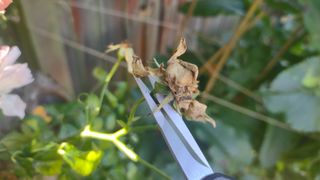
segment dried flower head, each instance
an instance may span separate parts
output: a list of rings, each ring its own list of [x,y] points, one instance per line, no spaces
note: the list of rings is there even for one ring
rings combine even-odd
[[[214,127],[216,126],[215,121],[206,114],[207,105],[201,103],[194,98],[199,94],[197,77],[198,79],[198,67],[191,63],[178,59],[178,57],[185,53],[187,49],[186,43],[184,38],[181,38],[180,42],[175,52],[170,58],[167,63],[167,67],[165,69],[162,64],[156,69],[144,66],[141,59],[135,55],[132,48],[128,44],[124,43],[116,45],[110,45],[107,52],[113,51],[119,49],[118,54],[121,58],[121,56],[125,58],[128,66],[128,72],[132,74],[137,77],[145,77],[149,75],[154,75],[159,77],[162,81],[161,83],[166,85],[170,90],[173,96],[174,100],[174,104],[178,111],[182,113],[187,119],[196,121],[205,122],[209,122]]]
[[[206,114],[206,110],[207,106],[201,103],[194,99],[199,93],[198,86],[198,80],[197,82],[198,74],[198,67],[195,65],[178,59],[178,57],[185,53],[187,48],[186,43],[184,38],[182,38],[175,52],[169,60],[167,66],[164,77],[164,81],[168,86],[172,92],[175,100],[175,104],[179,111],[183,113],[187,119],[197,121],[203,122],[207,122],[211,123],[214,128],[216,125],[215,121]]]

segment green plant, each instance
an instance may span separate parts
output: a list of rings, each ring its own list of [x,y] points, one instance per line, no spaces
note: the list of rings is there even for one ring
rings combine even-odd
[[[93,93],[85,93],[80,95],[78,101],[65,104],[55,105],[49,105],[45,108],[51,120],[45,120],[45,116],[28,116],[22,122],[20,130],[8,134],[0,140],[1,148],[1,158],[8,161],[11,160],[12,164],[3,164],[15,167],[12,173],[19,177],[33,177],[37,175],[44,175],[48,176],[57,175],[61,178],[76,178],[78,175],[116,179],[130,178],[134,179],[143,176],[137,172],[136,163],[140,163],[156,173],[166,179],[170,179],[169,176],[155,166],[144,160],[129,146],[130,142],[130,137],[135,137],[135,131],[155,127],[148,125],[133,126],[139,118],[135,114],[138,107],[143,101],[143,99],[137,100],[128,113],[130,103],[127,101],[128,91],[127,84],[123,82],[118,83],[113,93],[108,89],[111,80],[122,61],[124,57],[119,54],[118,59],[108,74],[104,71],[98,68],[94,69],[94,75],[102,84],[101,92],[99,97]],[[95,170],[101,172],[96,175],[91,175]],[[133,163],[120,163],[128,159]],[[129,175],[126,170],[133,171]]]

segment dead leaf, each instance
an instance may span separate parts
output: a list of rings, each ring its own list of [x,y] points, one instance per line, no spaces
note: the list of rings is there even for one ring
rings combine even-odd
[[[131,66],[133,67],[131,67],[133,72],[132,73],[134,76],[139,77],[145,77],[149,75],[149,72],[148,71],[144,66],[142,62],[141,58],[140,58],[137,56],[133,56],[132,58],[133,60]],[[128,62],[128,70],[130,65]]]
[[[168,63],[170,63],[170,60],[175,59],[176,59],[180,56],[186,52],[187,48],[186,42],[184,38],[181,38],[178,46],[171,58],[169,59]]]
[[[196,100],[192,100],[189,104],[189,105],[188,109],[184,112],[184,114],[188,119],[197,121],[202,122],[206,122],[210,123],[213,127],[216,127],[216,125],[215,121],[206,114],[207,105],[201,103]]]
[[[133,70],[132,67],[134,52],[130,45],[127,43],[121,43],[114,45],[112,44],[108,46],[106,51],[104,52],[108,53],[113,51],[118,50],[118,56],[125,59],[127,63],[127,69],[129,73],[133,74]]]

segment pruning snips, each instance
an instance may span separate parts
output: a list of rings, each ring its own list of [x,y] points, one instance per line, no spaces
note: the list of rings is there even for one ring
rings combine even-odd
[[[192,180],[232,180],[232,178],[220,173],[214,172],[199,147],[183,120],[180,114],[176,112],[170,104],[165,104],[161,110],[152,113],[170,150],[171,152],[186,178]],[[157,94],[153,97],[150,90],[142,80],[142,79],[134,77],[151,111],[155,110],[158,106],[156,102],[162,102],[164,98],[161,94]],[[154,87],[155,83],[158,79],[152,76],[148,76],[151,86]]]

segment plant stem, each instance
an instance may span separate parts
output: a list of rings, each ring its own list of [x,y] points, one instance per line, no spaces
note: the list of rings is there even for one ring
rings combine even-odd
[[[161,175],[166,179],[171,179],[169,176],[159,169],[154,166],[148,162],[139,157],[138,160],[140,163],[151,169]]]
[[[80,135],[82,136],[80,137],[89,137],[93,138],[98,139],[109,141],[113,141],[114,138],[115,140],[115,136],[111,135],[113,134],[103,133],[95,132],[90,130],[90,126],[88,124],[83,131],[82,131]]]
[[[128,132],[127,128],[123,128],[119,130],[114,133],[113,132],[113,136],[115,136],[115,138],[118,138],[127,134],[128,134]]]
[[[88,137],[112,142],[119,150],[125,154],[128,158],[134,162],[139,162],[157,173],[167,179],[172,179],[162,171],[156,167],[149,163],[145,161],[137,154],[131,149],[121,141],[118,138],[128,133],[127,129],[125,128],[123,128],[111,134],[107,133],[103,133],[92,131],[91,131],[89,126],[86,126],[84,130],[81,133],[81,137]]]
[[[127,147],[124,143],[117,139],[114,139],[112,142],[114,143],[117,148],[118,146],[118,149],[122,152],[131,160],[135,162],[137,162],[139,160],[139,156],[131,149]]]
[[[158,126],[156,125],[146,125],[142,126],[132,127],[130,129],[130,132],[141,132],[149,130],[157,130],[158,128]]]
[[[144,101],[144,97],[143,97],[139,99],[133,106],[129,115],[127,125],[127,127],[128,129],[131,125],[134,119],[135,113],[140,104]]]
[[[211,56],[207,61],[200,69],[199,73],[202,74],[206,71],[205,70],[209,71],[210,74],[213,74],[214,69],[213,67],[212,69],[210,64],[216,63],[216,62],[221,56],[224,50],[225,46],[222,47]]]
[[[100,99],[100,107],[99,112],[101,109],[101,108],[104,97],[106,90],[107,89],[110,82],[110,81],[114,75],[116,71],[120,65],[123,59],[123,58],[118,57],[118,59],[114,65],[113,66],[111,70],[106,77],[104,81],[104,84],[101,91],[99,101]]]

